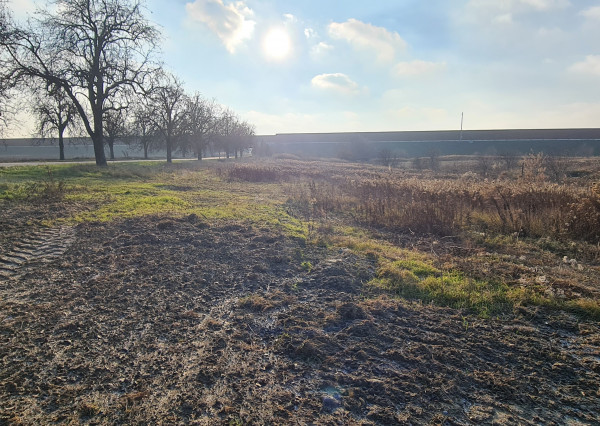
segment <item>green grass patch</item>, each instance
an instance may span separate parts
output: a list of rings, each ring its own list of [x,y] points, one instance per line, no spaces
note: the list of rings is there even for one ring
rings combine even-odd
[[[438,269],[424,262],[412,260],[391,262],[385,259],[379,259],[376,277],[370,281],[367,285],[388,291],[396,296],[411,300],[420,300],[424,302],[466,310],[483,317],[487,317],[504,313],[512,309],[513,304],[509,298],[509,287],[501,283],[482,281],[473,279],[458,271],[443,273]]]
[[[155,195],[153,196],[145,196],[121,197],[115,201],[102,206],[95,211],[82,213],[75,218],[76,221],[108,221],[117,218],[124,218],[147,215],[181,214],[190,211],[190,205],[183,200],[177,197],[166,195]]]
[[[69,222],[103,221],[147,215],[165,215],[178,216],[194,213],[206,220],[221,221],[241,221],[260,224],[280,230],[290,236],[306,240],[307,226],[288,214],[282,206],[284,200],[281,185],[265,183],[226,182],[214,172],[214,167],[208,163],[184,162],[171,164],[151,162],[111,164],[107,167],[99,167],[90,164],[80,165],[26,166],[0,169],[0,199],[16,201],[35,198],[48,199],[53,191],[59,194],[67,210],[71,204],[81,206],[71,217],[61,220]],[[44,223],[52,226],[52,218]]]
[[[398,247],[384,241],[372,239],[358,229],[343,228],[344,235],[335,239],[337,245],[347,247],[358,253],[373,258],[376,263],[376,276],[365,285],[398,297],[466,310],[484,318],[509,312],[514,306],[509,286],[500,282],[477,280],[467,276],[461,271],[444,271],[435,266],[435,260],[426,254]]]
[[[594,320],[600,321],[600,301],[593,299],[585,298],[581,298],[576,300],[565,302],[565,309],[569,311]]]

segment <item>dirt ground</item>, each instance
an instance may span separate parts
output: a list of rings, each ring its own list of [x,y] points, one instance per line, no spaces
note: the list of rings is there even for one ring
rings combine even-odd
[[[480,319],[455,310],[366,295],[363,285],[375,273],[372,261],[344,249],[327,249],[304,244],[265,227],[247,226],[236,223],[208,225],[194,215],[179,219],[153,217],[43,229],[33,213],[28,224],[19,214],[3,217],[0,245],[0,424],[43,424],[56,422],[94,424],[493,424],[597,424],[600,414],[600,331],[598,325],[564,313],[522,308],[513,316],[501,319]]]

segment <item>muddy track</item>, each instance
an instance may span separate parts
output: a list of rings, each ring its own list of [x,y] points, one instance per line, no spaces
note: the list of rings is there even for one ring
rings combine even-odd
[[[74,239],[75,231],[73,227],[65,226],[51,228],[43,228],[32,232],[20,239],[14,242],[12,248],[4,253],[0,253],[0,278],[6,279],[17,278],[29,269],[54,260],[61,257],[66,251]]]

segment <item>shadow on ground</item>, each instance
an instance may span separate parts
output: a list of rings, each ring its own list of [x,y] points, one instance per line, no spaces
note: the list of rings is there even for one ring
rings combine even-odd
[[[309,247],[265,227],[248,227],[233,223],[212,228],[193,215],[182,219],[146,218],[110,223],[88,223],[69,230],[69,245],[60,257],[34,256],[13,267],[0,286],[0,423],[38,423],[63,422],[242,424],[247,423],[390,424],[399,423],[478,424],[482,423],[535,424],[594,423],[600,416],[600,334],[597,325],[565,314],[522,309],[511,319],[487,320],[462,316],[460,311],[394,300],[365,298],[362,285],[375,273],[372,263],[345,250]],[[2,247],[8,253],[28,236],[14,228],[11,239],[5,236]]]

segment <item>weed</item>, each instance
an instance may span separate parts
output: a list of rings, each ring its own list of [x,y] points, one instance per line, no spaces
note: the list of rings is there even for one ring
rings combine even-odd
[[[301,266],[303,270],[309,273],[312,271],[313,267],[312,263],[308,261],[305,261],[301,263]]]
[[[242,426],[243,424],[242,420],[238,417],[233,417],[229,419],[228,425],[231,426]]]
[[[469,323],[467,318],[466,316],[462,316],[462,324],[465,331],[466,332],[467,332],[469,327]]]

